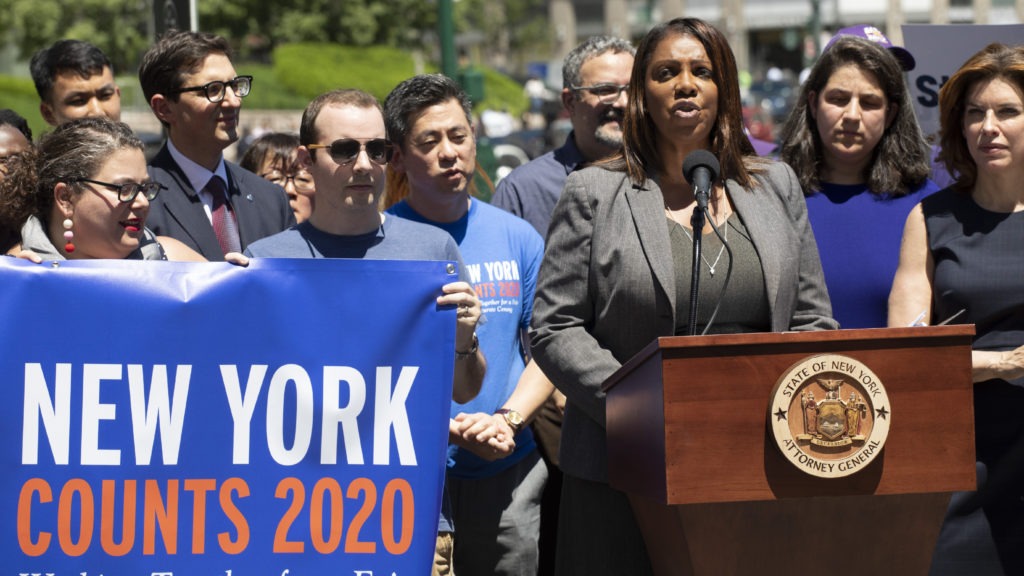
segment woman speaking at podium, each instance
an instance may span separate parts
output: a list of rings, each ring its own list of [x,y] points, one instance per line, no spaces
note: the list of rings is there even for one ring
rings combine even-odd
[[[814,237],[809,227],[801,187],[790,168],[758,157],[743,132],[738,78],[734,56],[723,34],[700,19],[675,19],[652,29],[639,44],[629,86],[622,150],[609,160],[571,174],[552,218],[534,306],[532,350],[539,366],[568,398],[562,435],[563,485],[556,566],[557,574],[651,574],[650,560],[626,495],[609,487],[603,382],[627,360],[657,337],[691,333],[756,332],[835,328]],[[695,185],[683,176],[683,161],[694,151],[705,151],[719,158],[720,175],[711,180],[704,228],[692,231],[689,224],[696,205]],[[689,326],[693,234],[701,235],[704,249],[699,262],[701,281],[695,326]],[[714,308],[718,316],[709,327]]]

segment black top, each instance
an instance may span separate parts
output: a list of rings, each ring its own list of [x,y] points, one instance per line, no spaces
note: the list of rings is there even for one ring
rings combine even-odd
[[[946,189],[922,200],[927,232],[929,249],[934,260],[934,277],[932,323],[936,324],[964,310],[953,322],[976,325],[975,350],[1008,350],[1024,345],[1024,212],[1008,213],[990,212],[976,204],[969,196]]]
[[[702,333],[720,298],[722,303],[708,334],[771,332],[771,323],[766,289],[760,259],[741,220],[733,213],[719,229],[732,251],[733,265],[727,290],[723,296],[722,289],[728,272],[730,257],[728,250],[723,250],[721,241],[714,232],[702,236],[702,254],[698,309],[698,334]],[[670,218],[668,223],[676,280],[676,335],[689,335],[688,325],[693,250],[690,229],[683,227]]]

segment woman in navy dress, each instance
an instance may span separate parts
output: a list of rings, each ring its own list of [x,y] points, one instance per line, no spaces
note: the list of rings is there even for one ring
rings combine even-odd
[[[953,495],[933,557],[932,574],[1024,574],[1024,48],[992,44],[970,58],[946,83],[940,91],[941,158],[956,183],[922,201],[907,218],[898,269],[890,298],[889,325],[904,326],[923,314],[924,323],[938,323],[955,316],[957,323],[976,324],[972,355],[978,490]]]

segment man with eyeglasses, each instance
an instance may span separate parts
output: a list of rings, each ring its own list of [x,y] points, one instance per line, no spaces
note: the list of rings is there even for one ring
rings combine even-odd
[[[144,54],[139,72],[140,84],[153,112],[167,130],[169,140],[149,163],[151,178],[166,187],[150,207],[149,226],[157,234],[176,238],[212,261],[223,261],[226,254],[242,252],[252,242],[282,231],[296,222],[282,188],[224,159],[222,151],[240,138],[239,117],[243,98],[251,92],[252,76],[238,75],[231,61],[231,48],[224,38],[207,33],[186,31],[170,31]]]
[[[563,146],[545,154],[517,168],[499,182],[491,203],[528,221],[542,236],[546,236],[551,216],[568,175],[573,171],[612,153],[621,146],[623,115],[626,103],[626,92],[633,64],[635,49],[628,41],[610,36],[594,36],[576,47],[564,59],[562,68],[563,84],[561,98],[573,128]],[[534,420],[533,427],[541,453],[548,465],[550,476],[542,501],[540,576],[553,573],[558,508],[560,499],[561,479],[559,452],[564,395],[556,391]]]
[[[628,41],[610,36],[593,36],[575,48],[564,59],[562,68],[563,84],[561,99],[573,127],[563,146],[517,168],[499,182],[492,200],[493,204],[527,220],[542,236],[546,236],[550,217],[568,174],[585,164],[594,162],[616,151],[622,144],[622,124],[626,101],[626,91],[630,78],[635,50]]]
[[[480,347],[487,358],[488,370],[480,394],[470,403],[452,403],[447,477],[454,521],[454,574],[535,576],[538,563],[537,543],[541,497],[548,471],[539,456],[527,422],[550,395],[554,387],[525,355],[525,332],[529,325],[536,279],[543,251],[542,238],[525,222],[470,196],[470,188],[476,168],[476,146],[468,97],[454,80],[439,74],[418,75],[399,84],[386,98],[384,106],[387,135],[395,145],[390,167],[408,183],[408,197],[386,210],[390,214],[438,227],[455,237],[487,319],[478,330]],[[510,453],[480,441],[480,435],[514,437],[514,450]]]
[[[110,60],[99,48],[85,41],[64,39],[38,51],[31,57],[30,70],[40,101],[40,114],[49,125],[56,126],[77,118],[103,116],[116,121],[120,120],[120,90],[115,82]]]

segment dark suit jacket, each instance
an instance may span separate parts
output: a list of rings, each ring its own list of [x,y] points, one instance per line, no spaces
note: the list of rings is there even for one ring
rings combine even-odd
[[[562,431],[561,466],[565,472],[584,479],[607,482],[607,452],[605,434],[605,396],[599,387],[625,362],[657,337],[674,335],[676,299],[675,275],[662,192],[653,180],[634,186],[623,173],[592,166],[571,174],[554,213],[536,291],[531,334],[533,356],[545,374],[568,398]],[[809,225],[802,191],[793,171],[786,164],[772,163],[767,173],[756,180],[763,185],[747,191],[731,180],[725,183],[734,207],[748,230],[761,261],[770,310],[772,331],[832,329],[839,327],[831,317],[831,308],[814,237]]]
[[[149,164],[149,177],[165,186],[155,200],[151,202],[147,225],[155,234],[172,237],[184,243],[211,261],[223,261],[224,257],[198,192],[194,190],[183,170],[177,165],[165,144]],[[289,205],[287,197],[282,188],[230,162],[225,162],[228,178],[228,197],[237,219],[242,252],[252,242],[279,232],[295,224],[294,214]]]

